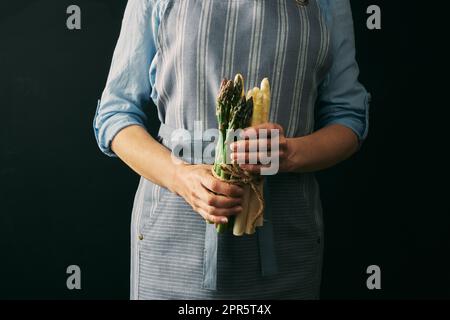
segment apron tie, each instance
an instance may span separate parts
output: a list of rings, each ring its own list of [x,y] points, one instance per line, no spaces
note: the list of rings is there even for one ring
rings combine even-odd
[[[265,206],[264,211],[264,221],[263,226],[256,229],[259,251],[261,270],[261,275],[264,277],[272,276],[278,273],[278,268],[275,253],[273,225],[272,222],[272,211],[268,180],[270,180],[270,176],[265,176],[263,189]],[[207,223],[205,230],[204,255],[203,262],[203,279],[202,288],[210,290],[217,290],[217,265],[218,235],[215,225]],[[186,148],[190,151],[195,150],[203,150],[204,143],[210,144],[211,142],[201,140],[181,141],[171,141],[173,129],[165,124],[161,124],[158,134],[159,141],[170,150],[182,146]],[[196,157],[197,152],[194,152],[194,156],[191,154],[184,154],[180,157],[185,161],[192,164],[207,163],[213,164],[215,158],[203,158],[203,152],[200,152],[201,158]],[[194,137],[191,131],[190,137]]]

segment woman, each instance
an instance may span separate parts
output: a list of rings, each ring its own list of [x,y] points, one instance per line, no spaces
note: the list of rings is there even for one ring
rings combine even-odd
[[[353,154],[367,135],[368,94],[358,80],[358,68],[355,57],[352,17],[349,0],[129,0],[106,86],[96,112],[94,128],[100,149],[109,156],[117,156],[142,177],[135,197],[132,220],[131,299],[264,299],[314,299],[319,297],[323,244],[322,215],[318,187],[313,172],[332,166]],[[268,77],[272,85],[272,104],[269,123],[258,128],[280,128],[280,173],[266,178],[266,209],[264,226],[251,236],[236,237],[228,233],[217,235],[213,226],[204,222],[226,223],[229,217],[242,211],[242,188],[219,181],[212,176],[209,165],[195,161],[173,162],[171,156],[171,133],[176,129],[194,130],[194,123],[201,123],[204,129],[217,127],[215,116],[215,100],[222,78],[233,78],[236,73],[243,73],[247,89],[256,86],[263,77]],[[153,139],[147,132],[144,125],[146,118],[142,107],[152,98],[162,124],[159,133],[159,140]],[[243,165],[244,170],[259,172],[259,165]]]

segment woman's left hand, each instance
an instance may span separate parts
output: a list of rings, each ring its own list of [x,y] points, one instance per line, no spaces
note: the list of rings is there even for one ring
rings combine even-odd
[[[230,146],[232,152],[231,159],[238,162],[243,170],[253,173],[260,174],[263,168],[270,169],[271,173],[292,171],[293,165],[291,158],[291,152],[289,138],[285,138],[284,130],[281,125],[274,123],[266,123],[252,127],[246,128],[243,134],[243,140],[234,142]],[[265,145],[267,146],[267,151],[260,147]],[[279,168],[273,168],[277,166]]]

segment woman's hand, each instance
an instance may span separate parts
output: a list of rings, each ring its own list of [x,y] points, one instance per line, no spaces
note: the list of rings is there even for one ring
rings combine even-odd
[[[260,125],[248,128],[244,130],[244,136],[245,140],[238,141],[231,144],[230,147],[232,151],[231,158],[233,160],[237,160],[243,170],[253,173],[261,174],[261,168],[267,168],[274,164],[274,160],[278,165],[278,171],[281,172],[291,171],[294,165],[291,160],[291,152],[289,140],[284,136],[284,130],[281,125],[274,123],[265,123]],[[278,134],[279,135],[271,136],[271,130],[277,130]],[[258,162],[254,164],[249,163],[249,159],[254,159]],[[267,145],[267,150],[261,150],[259,146]],[[261,129],[265,129],[266,134],[262,135]],[[245,164],[240,164],[244,158],[245,160]],[[266,162],[270,159],[271,163],[272,164]]]
[[[212,223],[221,224],[228,223],[228,216],[239,214],[242,210],[242,206],[244,190],[239,186],[220,181],[211,175],[211,165],[197,165],[181,164],[177,166],[173,191],[180,195],[190,204],[194,211],[198,212],[204,219]]]
[[[267,123],[248,128],[244,131],[244,136],[252,136],[252,138],[235,142],[231,146],[232,154],[230,159],[234,160],[238,159],[238,163],[243,159],[248,163],[250,159],[257,159],[258,163],[254,164],[244,164],[240,165],[242,169],[254,173],[260,173],[262,168],[267,168],[267,158],[274,160],[278,157],[279,165],[279,172],[313,172],[328,168],[351,156],[358,148],[358,139],[355,133],[349,128],[339,124],[333,124],[325,127],[306,136],[291,138],[286,138],[282,126],[272,123]],[[255,129],[258,134],[261,129],[266,129],[269,134],[271,129],[278,129],[278,136],[279,142],[277,150],[273,150],[276,141],[269,135],[266,139],[255,135]],[[254,149],[257,142],[260,145],[266,145],[271,154],[268,158],[265,151],[261,152]]]

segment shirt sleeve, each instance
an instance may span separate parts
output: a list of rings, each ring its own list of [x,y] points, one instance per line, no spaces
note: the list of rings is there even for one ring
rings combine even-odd
[[[151,87],[149,75],[149,70],[156,51],[153,21],[153,8],[152,1],[136,0],[129,0],[127,4],[122,22],[120,34],[115,48],[110,69],[105,88],[98,103],[93,123],[94,132],[99,147],[102,152],[111,157],[115,156],[110,147],[112,141],[119,131],[131,125],[145,126],[146,116],[142,107],[150,100],[151,92]]]
[[[331,68],[323,81],[319,87],[318,98],[316,108],[316,127],[319,129],[332,124],[340,124],[353,130],[361,143],[366,139],[368,132],[368,113],[369,109],[370,95],[358,80],[359,72],[359,68],[355,58],[355,45],[352,14],[349,0],[331,0],[321,2],[325,4],[328,16],[327,20],[329,24],[331,32],[331,52],[333,60]]]

